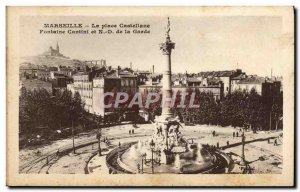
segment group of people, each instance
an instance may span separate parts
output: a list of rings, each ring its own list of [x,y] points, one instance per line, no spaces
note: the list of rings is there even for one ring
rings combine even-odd
[[[134,134],[134,129],[130,129],[129,132],[130,136],[132,134]]]
[[[246,164],[245,167],[241,167],[240,169],[241,169],[243,174],[252,174],[254,170],[255,169],[248,164]]]
[[[163,133],[163,131],[162,126],[158,126],[158,124],[156,127],[157,131],[157,135],[162,135]]]
[[[104,138],[103,142],[107,144],[109,144],[109,141],[107,137],[104,137]]]
[[[212,145],[206,144],[207,145],[203,145],[203,147],[207,148],[209,152],[216,152],[214,151],[218,148],[217,147],[216,145]]]
[[[233,132],[233,139],[235,137],[239,137],[239,132]]]

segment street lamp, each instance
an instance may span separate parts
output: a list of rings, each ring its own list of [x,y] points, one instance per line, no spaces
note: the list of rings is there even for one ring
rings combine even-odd
[[[102,132],[101,134],[102,129],[100,127],[101,120],[101,116],[100,116],[97,118],[96,116],[98,129],[96,137],[97,137],[98,141],[98,146],[99,156],[103,155],[101,153],[101,140]],[[94,114],[95,116],[97,115],[95,114]]]
[[[151,159],[147,159],[146,156],[147,156],[146,153],[144,153],[141,155],[142,159],[142,163],[141,168],[143,174],[143,167],[144,163],[146,165],[150,165],[151,162],[152,175],[153,173],[154,175],[154,165],[160,165],[160,158],[156,159],[154,159],[153,155],[154,153],[158,153],[159,158],[160,156],[161,151],[160,150],[156,151],[154,151],[155,147],[155,144],[153,140],[152,139],[150,143],[151,155]]]
[[[73,104],[71,107],[72,124],[72,136],[73,150],[74,155],[76,153],[75,148],[75,134],[74,131],[75,133],[74,128],[75,130],[74,125],[74,121],[75,111],[75,107]]]
[[[100,146],[101,140],[100,141],[102,134],[101,133],[101,129],[98,128],[97,138],[98,140],[98,146],[99,156],[103,155],[101,153],[101,144]]]
[[[245,151],[245,132],[243,128],[242,137],[242,149],[241,160],[240,165],[246,165],[245,156],[244,149]]]
[[[151,160],[152,164],[151,162],[152,166],[152,175],[154,173],[154,169],[153,158],[153,154],[155,146],[155,144],[153,140],[153,138],[150,143],[151,153],[152,154],[151,158],[152,162]]]

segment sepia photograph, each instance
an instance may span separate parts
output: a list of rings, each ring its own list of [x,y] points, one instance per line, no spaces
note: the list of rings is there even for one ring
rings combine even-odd
[[[7,125],[8,185],[51,186],[294,186],[294,7],[107,7],[7,7],[7,103]]]

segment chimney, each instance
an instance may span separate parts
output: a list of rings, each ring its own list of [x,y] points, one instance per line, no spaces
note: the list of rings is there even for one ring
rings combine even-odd
[[[271,80],[272,78],[272,74],[273,76],[272,72],[273,72],[271,67]]]
[[[152,65],[152,74],[154,74],[154,65]]]

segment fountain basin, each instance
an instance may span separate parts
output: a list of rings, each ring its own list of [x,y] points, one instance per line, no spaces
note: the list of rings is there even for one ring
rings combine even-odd
[[[190,174],[225,173],[226,168],[233,166],[230,163],[230,158],[224,153],[218,151],[212,152],[204,146],[201,150],[201,162],[199,159],[197,150],[185,152],[178,154],[177,161],[175,161],[176,157],[176,154],[174,154],[174,162],[171,164],[166,164],[154,165],[154,174]],[[145,174],[152,174],[152,167],[150,162],[146,166],[143,162],[143,168],[142,163],[141,151],[137,150],[138,148],[138,142],[133,142],[131,143],[126,143],[112,151],[107,155],[107,165],[110,169],[110,173],[134,174],[143,172]],[[151,152],[150,150],[146,158],[147,160],[151,159]],[[158,158],[157,154],[153,154],[154,158]],[[131,156],[136,153],[136,158]],[[142,151],[145,152],[145,150]],[[140,170],[143,169],[143,171]]]

